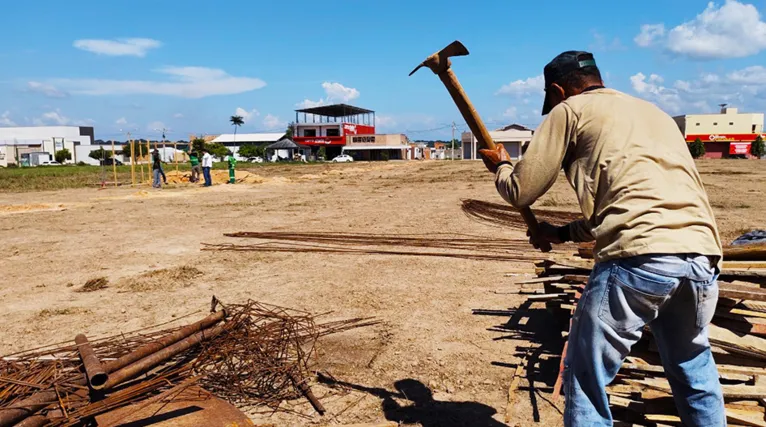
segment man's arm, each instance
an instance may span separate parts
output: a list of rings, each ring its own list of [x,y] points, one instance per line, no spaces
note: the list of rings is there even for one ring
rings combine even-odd
[[[591,228],[585,219],[575,221],[558,228],[558,237],[561,242],[587,242],[595,240],[591,232]]]
[[[547,192],[555,182],[562,165],[569,144],[575,136],[575,130],[577,126],[577,118],[567,104],[558,104],[549,114],[536,131],[522,160],[517,163],[515,167],[507,163],[501,164],[497,169],[495,183],[499,194],[509,203],[517,208],[523,208],[531,206],[537,199]]]

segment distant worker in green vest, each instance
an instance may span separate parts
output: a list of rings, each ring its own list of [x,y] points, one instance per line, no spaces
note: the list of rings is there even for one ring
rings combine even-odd
[[[189,156],[190,160],[191,168],[191,174],[190,183],[194,183],[198,182],[201,173],[201,169],[199,156],[196,151],[192,151]]]
[[[235,181],[235,167],[237,162],[235,157],[233,153],[230,152],[228,156],[229,179],[229,183],[234,185]]]

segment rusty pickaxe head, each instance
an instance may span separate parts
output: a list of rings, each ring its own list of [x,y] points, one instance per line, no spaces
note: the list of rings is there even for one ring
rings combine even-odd
[[[449,57],[456,56],[464,56],[469,54],[469,52],[465,46],[459,41],[455,41],[443,49],[431,55],[419,65],[409,74],[410,76],[422,67],[426,66],[432,70],[435,74],[439,74],[447,70],[451,65]]]

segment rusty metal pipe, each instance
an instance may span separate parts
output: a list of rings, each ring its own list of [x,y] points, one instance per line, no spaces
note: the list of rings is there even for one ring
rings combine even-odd
[[[107,373],[112,373],[165,348],[214,325],[225,318],[225,309],[211,314],[205,318],[199,321],[181,328],[176,331],[149,343],[145,344],[133,351],[115,360],[106,363],[104,367]]]
[[[167,347],[110,374],[109,378],[104,387],[108,389],[112,388],[128,380],[147,372],[158,365],[187,350],[205,341],[213,338],[222,332],[227,325],[223,324],[209,329],[203,330]]]
[[[86,373],[86,377],[91,388],[98,390],[102,389],[108,378],[108,376],[101,363],[94,351],[87,338],[84,334],[79,334],[74,338]]]
[[[106,372],[110,374],[176,343],[217,323],[225,317],[225,311],[222,310],[211,314],[198,322],[186,326],[153,342],[148,343],[129,353],[113,361],[107,362],[103,367]],[[15,408],[0,411],[0,427],[10,427],[30,416],[52,403],[57,402],[57,396],[54,390],[44,390],[32,395],[28,398],[15,403]],[[79,385],[87,385],[86,379],[82,378],[73,383]]]

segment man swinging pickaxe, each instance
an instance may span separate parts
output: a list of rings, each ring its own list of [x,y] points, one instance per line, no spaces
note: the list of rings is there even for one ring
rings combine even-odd
[[[442,80],[472,132],[482,146],[493,151],[497,148],[483,122],[465,93],[457,78],[450,68],[451,64],[449,57],[456,56],[464,56],[469,54],[467,49],[460,41],[456,41],[427,58],[411,72],[410,76],[423,66],[430,68]],[[551,244],[546,241],[538,241],[539,225],[532,211],[528,208],[521,208],[520,212],[528,227],[528,233],[543,252],[551,251]]]

